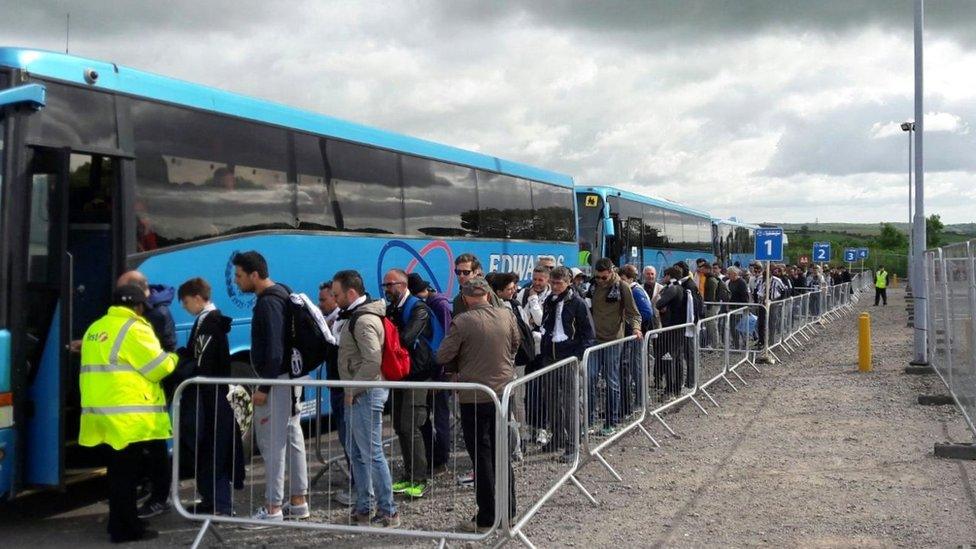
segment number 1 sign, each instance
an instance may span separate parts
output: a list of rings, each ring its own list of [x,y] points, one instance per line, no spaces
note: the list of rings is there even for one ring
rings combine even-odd
[[[783,232],[782,228],[761,228],[755,230],[755,259],[759,261],[783,261]]]

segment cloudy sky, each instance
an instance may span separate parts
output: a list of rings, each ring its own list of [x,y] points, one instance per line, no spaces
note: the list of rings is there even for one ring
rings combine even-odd
[[[715,214],[755,221],[899,221],[907,218],[907,137],[897,125],[913,116],[912,3],[908,0],[773,0],[765,1],[695,0],[604,2],[553,0],[254,1],[172,0],[165,2],[0,0],[0,43],[63,50],[65,13],[71,12],[71,52],[239,92],[571,174],[579,184],[605,184],[673,199]],[[976,221],[976,1],[929,0],[926,15],[926,208],[951,223]]]

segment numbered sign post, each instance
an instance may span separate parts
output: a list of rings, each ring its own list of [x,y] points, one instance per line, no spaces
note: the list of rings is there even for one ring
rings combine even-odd
[[[868,248],[858,248],[856,251],[856,255],[860,262],[860,271],[863,272],[864,270],[864,260],[868,258],[869,252]]]
[[[848,263],[848,267],[850,268],[852,263],[856,260],[857,256],[857,249],[851,248],[846,248],[844,251],[844,261]]]
[[[831,244],[828,242],[816,242],[813,246],[813,261],[816,263],[829,263],[831,256]]]
[[[761,228],[755,230],[755,259],[759,261],[783,261],[783,243],[784,241],[782,228]]]

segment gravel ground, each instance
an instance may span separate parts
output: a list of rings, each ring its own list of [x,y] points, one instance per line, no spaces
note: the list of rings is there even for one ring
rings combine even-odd
[[[893,288],[887,308],[860,305],[872,314],[875,373],[858,375],[856,317],[851,315],[829,325],[811,344],[758,374],[752,369],[739,369],[749,385],[735,393],[720,381],[712,392],[720,407],[703,402],[710,415],[704,416],[693,404],[665,417],[679,435],[671,438],[656,422],[646,424],[663,447],[655,451],[641,433],[629,434],[604,455],[625,480],[617,482],[595,461],[584,467],[577,477],[601,503],[593,508],[571,484],[564,487],[531,521],[524,532],[538,546],[632,547],[793,545],[822,547],[963,546],[976,543],[976,500],[970,479],[976,478],[976,462],[941,460],[932,455],[933,442],[972,440],[954,406],[924,407],[914,404],[918,394],[944,392],[935,376],[912,376],[901,373],[910,357],[910,329],[906,328],[903,293]],[[82,495],[68,491],[68,497],[43,496],[29,507],[45,509],[38,515],[19,502],[0,515],[5,546],[98,546],[104,539],[105,503],[96,484]],[[250,532],[223,528],[231,546],[311,547],[328,544],[347,547],[403,545],[404,539],[322,534],[313,532],[273,530]],[[197,529],[173,514],[153,521],[163,536],[145,547],[186,546]],[[453,491],[453,482],[443,479],[438,482],[460,496],[447,506],[441,497],[425,498],[416,508],[442,511],[451,516],[470,512],[471,489]],[[562,468],[547,463],[535,468],[557,474]],[[343,512],[318,509],[317,518]],[[523,491],[520,506],[529,504]]]

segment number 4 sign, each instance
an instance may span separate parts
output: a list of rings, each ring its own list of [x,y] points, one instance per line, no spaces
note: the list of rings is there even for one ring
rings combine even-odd
[[[831,246],[829,242],[816,242],[813,246],[813,261],[818,263],[829,262],[831,257]]]
[[[783,232],[782,228],[761,228],[755,230],[755,259],[759,261],[783,261]]]

